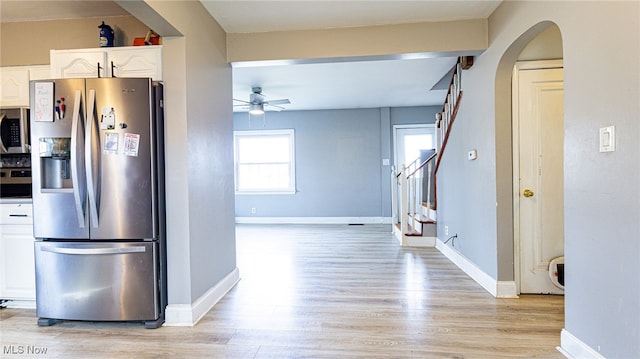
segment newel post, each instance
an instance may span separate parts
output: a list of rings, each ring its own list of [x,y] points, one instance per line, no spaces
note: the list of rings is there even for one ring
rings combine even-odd
[[[408,233],[408,197],[408,187],[407,168],[403,163],[403,169],[401,175],[399,176],[401,191],[400,197],[401,199],[400,204],[401,202],[400,215],[399,215],[401,226],[401,234],[404,238],[404,234]]]

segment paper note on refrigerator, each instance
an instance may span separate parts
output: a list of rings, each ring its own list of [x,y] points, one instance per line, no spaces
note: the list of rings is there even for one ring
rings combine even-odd
[[[117,154],[118,148],[119,134],[115,132],[105,132],[104,148],[104,152],[107,154]]]
[[[34,104],[35,108],[33,109],[35,116],[35,121],[44,122],[53,122],[54,120],[53,114],[54,98],[54,86],[53,82],[39,82],[35,84],[35,97]]]
[[[138,155],[140,136],[139,134],[125,133],[124,136],[124,145],[123,154],[129,156],[133,156],[137,157]]]

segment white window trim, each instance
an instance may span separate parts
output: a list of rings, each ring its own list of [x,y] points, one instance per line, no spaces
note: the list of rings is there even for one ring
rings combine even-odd
[[[234,187],[236,195],[288,195],[296,193],[296,189],[295,156],[295,134],[294,129],[282,129],[280,130],[242,130],[234,131]],[[290,188],[279,190],[272,189],[258,190],[238,190],[238,150],[237,148],[238,144],[237,137],[245,136],[249,137],[254,136],[270,136],[272,135],[285,135],[290,136],[291,140],[289,149],[290,153]]]

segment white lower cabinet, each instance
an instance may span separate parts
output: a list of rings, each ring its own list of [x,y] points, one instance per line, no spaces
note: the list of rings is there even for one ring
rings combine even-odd
[[[33,235],[31,204],[0,204],[0,299],[5,299],[19,301],[35,301],[35,287],[34,239]]]

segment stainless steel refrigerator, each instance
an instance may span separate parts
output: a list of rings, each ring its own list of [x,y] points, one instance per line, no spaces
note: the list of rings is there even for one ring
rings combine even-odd
[[[33,216],[35,241],[36,297],[38,324],[44,326],[64,320],[113,321],[144,321],[146,328],[157,328],[163,323],[166,304],[166,241],[165,237],[163,97],[163,86],[146,78],[96,78],[92,79],[64,79],[31,81],[30,86],[31,112],[30,117],[32,149]]]

